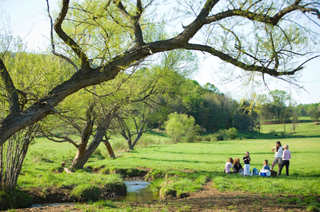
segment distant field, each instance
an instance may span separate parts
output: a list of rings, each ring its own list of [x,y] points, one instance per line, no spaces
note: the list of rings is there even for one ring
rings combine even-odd
[[[286,135],[287,137],[291,138],[295,138],[314,137],[320,137],[320,125],[316,125],[312,122],[301,122],[295,124],[295,133],[293,134]],[[279,136],[281,133],[282,132],[284,132],[284,125],[282,124],[273,124],[271,125],[263,125],[262,124],[260,133],[266,134],[270,133],[273,129]],[[286,124],[285,126],[286,132],[287,134],[292,132],[292,124]]]

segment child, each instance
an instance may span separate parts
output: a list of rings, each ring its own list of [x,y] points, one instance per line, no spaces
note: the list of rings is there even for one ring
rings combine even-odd
[[[279,171],[279,175],[281,175],[281,172],[284,166],[286,166],[286,175],[289,176],[289,161],[291,158],[291,152],[288,150],[289,148],[287,144],[285,144],[283,148],[284,150],[282,154],[282,160]]]
[[[241,164],[240,163],[240,159],[239,158],[235,158],[234,163],[233,161],[233,166],[235,170],[235,173],[238,173],[243,174],[243,169]]]
[[[225,165],[225,167],[224,171],[227,175],[228,174],[232,173],[230,169],[232,168],[235,172],[235,169],[233,167],[232,162],[233,164],[233,159],[231,158],[230,157]]]
[[[244,168],[244,177],[249,175],[250,171],[250,162],[251,160],[250,155],[248,151],[246,151],[244,158],[243,156]]]
[[[268,160],[267,159],[263,161],[263,169],[265,170],[269,170],[270,172],[270,168],[268,164]]]
[[[266,173],[267,175],[265,176],[270,176],[271,175],[270,168],[268,164],[268,160],[264,160],[263,163],[263,167],[260,171],[259,175],[261,176],[262,174],[260,173]]]

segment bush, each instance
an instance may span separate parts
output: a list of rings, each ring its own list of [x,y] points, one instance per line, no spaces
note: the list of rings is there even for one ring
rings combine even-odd
[[[191,142],[189,141],[194,141],[196,135],[199,134],[200,128],[198,125],[195,125],[195,119],[191,116],[189,116],[185,114],[179,114],[175,112],[168,115],[168,121],[165,122],[165,128],[168,134],[171,136],[174,143],[180,142],[180,140],[183,135],[186,136],[186,141]]]
[[[19,190],[15,189],[13,190],[0,190],[0,210],[5,210],[13,208],[25,208],[31,206],[32,202],[32,198],[27,194]]]
[[[236,138],[238,135],[238,130],[237,129],[233,127],[234,128],[230,128],[227,132],[226,134],[227,134],[228,139],[232,140],[236,139]]]
[[[276,136],[278,136],[275,130],[273,129],[271,129],[269,133],[270,134]]]
[[[216,132],[214,136],[215,136],[215,139],[213,139],[217,141],[228,140],[232,140],[236,139],[236,138],[238,135],[238,130],[235,128],[230,128],[229,130],[225,129],[223,130],[221,129]]]
[[[286,137],[286,133],[284,132],[280,132],[280,136],[283,138]]]
[[[204,137],[204,141],[210,141],[214,138],[213,137],[212,135],[207,135],[205,136]]]

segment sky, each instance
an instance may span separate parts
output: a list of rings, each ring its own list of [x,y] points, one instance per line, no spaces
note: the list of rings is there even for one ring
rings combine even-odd
[[[20,36],[27,44],[28,50],[42,51],[45,50],[49,43],[50,23],[46,11],[46,0],[0,0],[0,12],[4,12],[9,19],[9,25],[14,36]],[[241,80],[229,81],[222,80],[223,71],[221,71],[218,59],[211,56],[199,53],[200,63],[200,69],[191,77],[203,85],[208,82],[217,86],[220,91],[235,99],[239,100],[243,98],[249,98],[252,92],[259,94],[268,93],[268,88],[262,84],[258,86],[243,86]],[[303,103],[301,104],[320,103],[320,57],[306,64],[299,80],[299,85],[304,87],[305,91],[297,88],[285,82],[268,77],[267,84],[270,90],[276,90],[274,89],[284,90],[291,95],[296,104]],[[58,8],[58,4],[56,0],[51,0],[50,3],[51,10]],[[0,30],[3,26],[4,20],[2,15],[0,22]]]

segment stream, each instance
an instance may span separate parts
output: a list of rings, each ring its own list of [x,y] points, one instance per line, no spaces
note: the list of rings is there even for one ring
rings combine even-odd
[[[151,191],[150,186],[151,183],[140,180],[136,180],[132,181],[124,180],[125,185],[126,183],[127,191],[127,195],[125,196],[120,196],[115,198],[115,200],[119,201],[138,202],[146,202],[154,200],[158,198],[157,194],[155,194]],[[32,208],[43,207],[64,206],[80,204],[76,202],[72,202],[70,203],[54,203],[34,204],[30,207]]]
[[[116,197],[116,200],[122,201],[137,202],[144,202],[151,201],[157,199],[157,195],[152,192],[150,188],[150,182],[140,181],[141,180],[137,180],[133,181],[124,181],[125,185],[126,183],[127,191],[127,195],[125,196]]]

